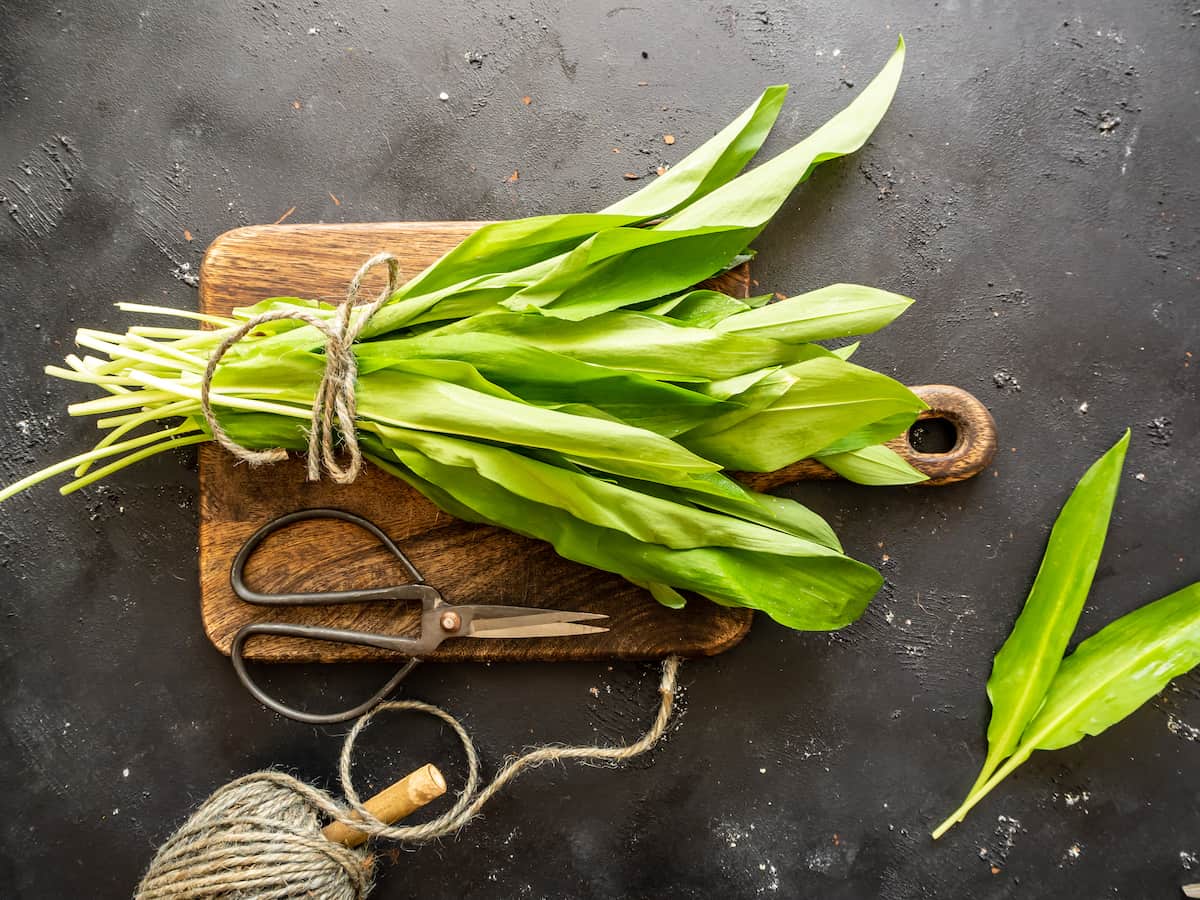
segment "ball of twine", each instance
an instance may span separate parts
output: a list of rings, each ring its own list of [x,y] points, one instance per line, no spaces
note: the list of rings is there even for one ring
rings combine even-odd
[[[135,900],[287,900],[291,898],[320,898],[324,900],[364,900],[373,886],[374,854],[330,841],[321,832],[323,816],[375,837],[417,844],[459,832],[499,790],[526,768],[566,760],[618,763],[650,750],[664,734],[672,713],[680,659],[673,656],[664,661],[657,715],[649,730],[638,740],[625,746],[541,746],[506,762],[491,782],[479,790],[479,758],[472,740],[459,721],[439,707],[413,700],[385,702],[358,720],[344,739],[339,762],[340,783],[347,805],[339,804],[329,793],[279,771],[262,771],[234,780],[211,795],[158,851],[136,891]],[[441,719],[455,732],[463,746],[468,761],[466,785],[451,809],[429,822],[409,826],[385,824],[365,808],[351,780],[354,741],[377,713],[390,710],[418,711]]]

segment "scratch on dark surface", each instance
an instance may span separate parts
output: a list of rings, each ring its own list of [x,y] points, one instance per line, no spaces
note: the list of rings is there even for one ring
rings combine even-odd
[[[912,861],[927,852],[927,835],[922,832],[914,833],[906,827],[888,826],[893,845],[889,860],[883,870],[879,888],[879,900],[912,900],[947,896],[947,883],[942,873],[946,871],[942,866],[923,871],[913,866]]]
[[[62,218],[69,193],[73,191],[73,183],[81,167],[78,151],[70,138],[60,135],[43,143],[34,151],[25,156],[18,165],[18,172],[5,178],[0,188],[0,203],[21,236],[31,246],[39,249],[39,241],[49,236]]]
[[[489,30],[494,39],[463,51],[461,73],[470,102],[459,120],[466,121],[480,114],[495,97],[500,86],[508,86],[503,77],[515,63],[525,64],[532,57],[552,58],[556,60],[564,77],[569,81],[574,81],[579,60],[570,59],[558,34],[551,26],[558,13],[547,4],[534,2],[521,13],[511,12],[497,20],[499,27]]]
[[[884,594],[871,605],[861,619],[851,627],[835,633],[838,639],[860,647],[864,643],[886,642],[904,668],[914,673],[927,689],[937,683],[956,679],[963,665],[969,664],[982,629],[978,614],[968,595],[932,591],[918,592],[911,601],[898,601],[889,585],[885,585]],[[929,666],[932,659],[937,665]]]
[[[184,255],[186,246],[181,225],[184,200],[190,191],[182,164],[176,161],[166,175],[157,175],[135,163],[130,163],[141,188],[141,196],[135,206],[135,218],[139,229],[173,265],[171,275],[193,288],[199,285],[198,271]]]

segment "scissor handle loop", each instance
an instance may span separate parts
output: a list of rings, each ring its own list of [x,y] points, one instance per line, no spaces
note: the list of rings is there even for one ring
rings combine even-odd
[[[349,630],[284,623],[251,623],[242,627],[234,637],[230,654],[232,664],[239,679],[253,697],[265,706],[291,719],[309,724],[334,724],[355,719],[376,706],[394,692],[400,684],[420,661],[417,657],[409,658],[394,675],[376,692],[360,704],[340,712],[324,714],[307,712],[287,705],[269,694],[253,680],[248,671],[244,655],[244,646],[248,639],[257,635],[265,635],[342,642],[402,651],[416,648],[417,639],[399,636],[393,637]]]
[[[245,542],[232,563],[230,579],[234,592],[242,600],[257,605],[284,606],[315,605],[394,600],[418,600],[427,601],[441,599],[437,591],[424,583],[424,579],[409,559],[384,531],[367,519],[343,510],[331,508],[313,508],[286,514],[262,526]],[[312,519],[335,519],[345,521],[365,530],[398,559],[412,578],[412,583],[397,586],[321,592],[263,593],[254,590],[245,583],[245,569],[250,557],[264,539],[279,530],[297,522]]]

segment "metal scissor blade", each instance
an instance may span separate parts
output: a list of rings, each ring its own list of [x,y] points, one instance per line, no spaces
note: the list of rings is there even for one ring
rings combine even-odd
[[[580,635],[607,632],[607,628],[565,622],[527,625],[514,627],[504,626],[493,627],[482,630],[472,630],[468,636],[476,638],[530,638]]]
[[[591,633],[591,631],[569,630],[555,630],[547,632],[545,628],[553,628],[590,620],[606,619],[607,615],[595,613],[510,606],[478,606],[473,608],[473,614],[465,632],[465,636],[484,637],[500,636],[509,637],[534,636],[549,636]],[[586,627],[598,630],[590,626],[575,626],[576,629]],[[503,636],[496,633],[503,630]]]

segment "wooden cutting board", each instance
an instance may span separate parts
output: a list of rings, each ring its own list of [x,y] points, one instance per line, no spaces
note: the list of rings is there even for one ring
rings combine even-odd
[[[491,527],[468,524],[449,517],[404,483],[369,466],[354,484],[308,483],[299,459],[252,470],[210,443],[200,450],[200,564],[202,617],[209,639],[226,655],[237,629],[252,621],[284,621],[394,633],[415,631],[419,613],[414,605],[389,603],[283,609],[248,605],[234,596],[228,579],[232,560],[246,539],[262,524],[282,514],[305,508],[336,506],[373,520],[405,550],[421,573],[452,602],[516,604],[606,613],[610,617],[608,633],[565,638],[446,641],[430,660],[574,660],[659,658],[668,654],[713,655],[736,645],[750,629],[751,610],[725,608],[696,597],[683,611],[668,610],[621,578],[561,559],[549,545]],[[482,222],[428,222],[343,225],[254,226],[225,233],[209,247],[201,267],[200,310],[219,315],[268,297],[285,295],[340,300],[352,275],[367,257],[383,250],[397,255],[404,273],[411,276],[457,244]],[[254,554],[247,569],[248,583],[265,592],[393,585],[404,580],[397,562],[361,530],[340,521],[301,522],[268,538]],[[933,386],[920,389],[935,416],[952,422],[959,438],[949,453],[919,454],[901,437],[894,446],[939,484],[963,479],[985,468],[995,450],[994,424],[982,404],[957,388]],[[247,658],[270,661],[342,661],[389,658],[388,652],[353,646],[263,637],[247,643]],[[799,479],[836,477],[817,462],[805,461],[780,472],[742,476],[745,482],[764,490]],[[744,266],[715,280],[715,286],[735,296],[749,296],[749,272]],[[383,289],[383,275],[375,273],[364,285],[363,297]]]

